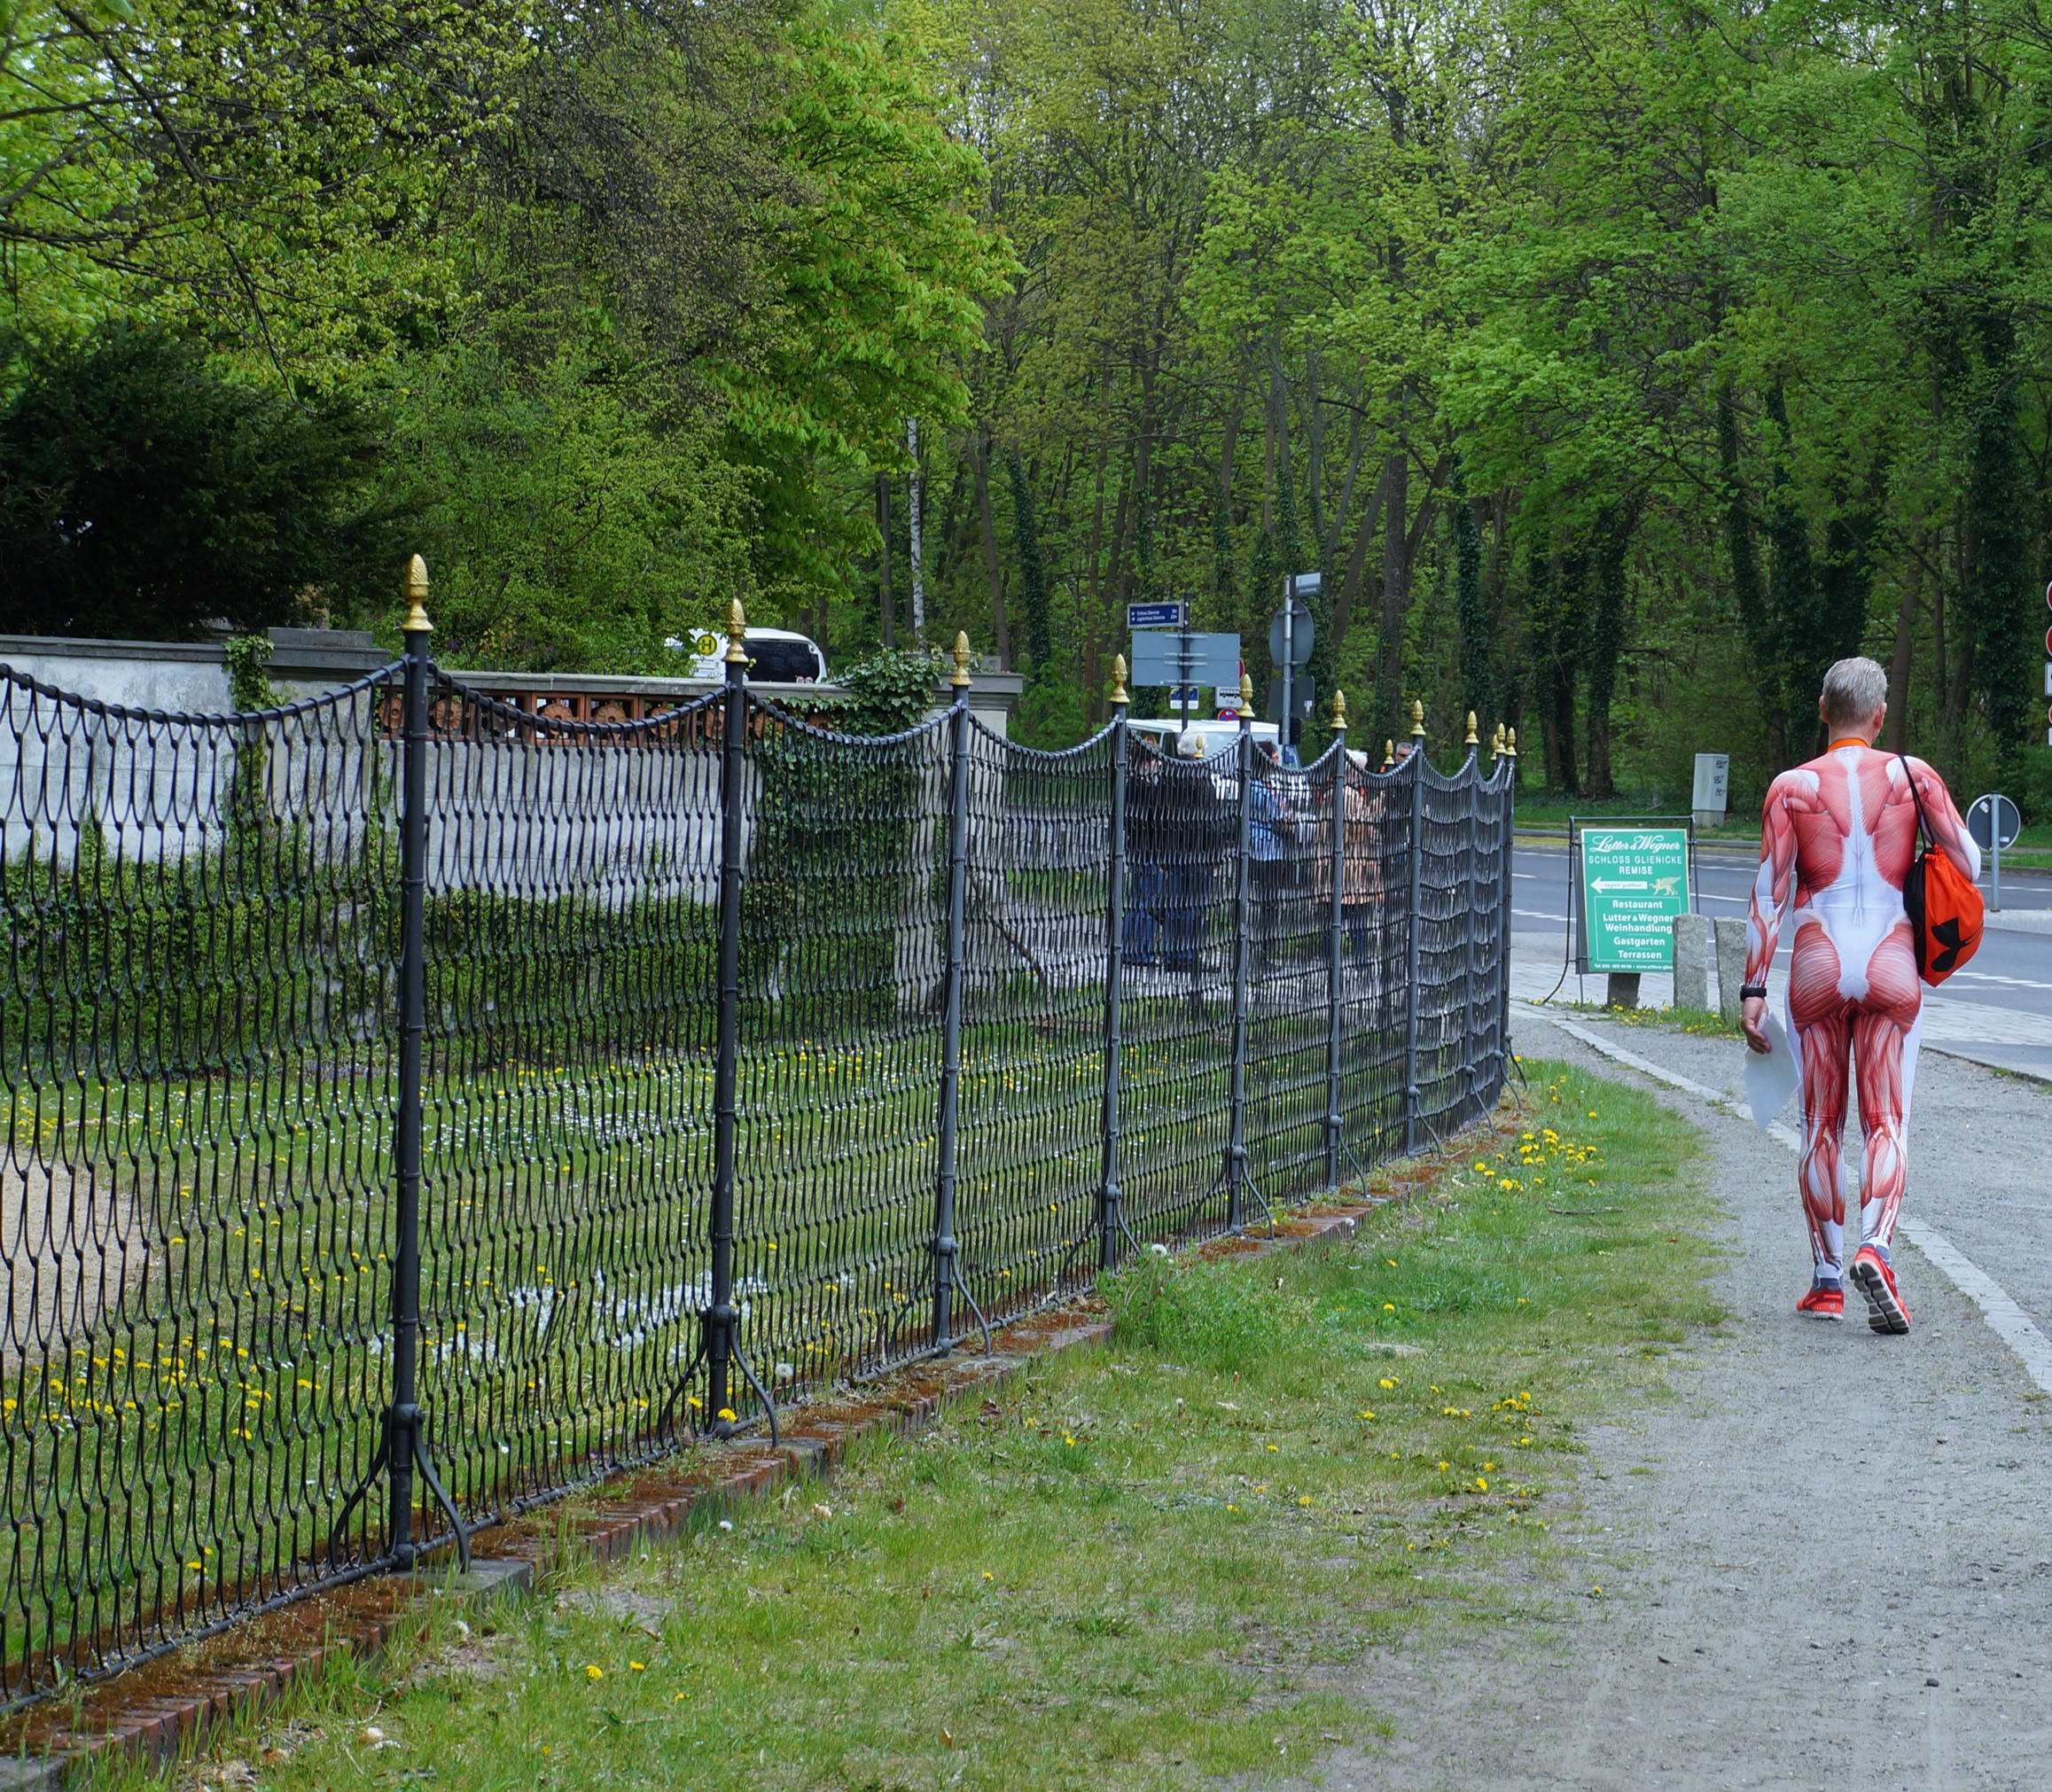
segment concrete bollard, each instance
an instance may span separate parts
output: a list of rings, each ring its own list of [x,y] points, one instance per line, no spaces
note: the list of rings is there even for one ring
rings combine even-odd
[[[1710,1007],[1708,975],[1709,927],[1707,916],[1687,913],[1673,918],[1674,1005],[1700,1010]]]
[[[1608,975],[1605,1006],[1613,1009],[1631,1010],[1639,1008],[1641,973],[1625,973],[1612,972]]]
[[[1716,954],[1720,1013],[1726,1020],[1736,1021],[1740,1017],[1741,1003],[1740,990],[1743,986],[1746,949],[1746,923],[1744,920],[1720,918],[1713,923]]]

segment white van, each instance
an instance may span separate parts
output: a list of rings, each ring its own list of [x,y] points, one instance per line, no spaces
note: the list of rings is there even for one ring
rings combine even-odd
[[[1185,729],[1194,730],[1204,743],[1204,757],[1209,760],[1235,753],[1241,724],[1234,718],[1218,718],[1128,720],[1127,729],[1148,739],[1167,756],[1177,755],[1180,737]],[[1250,728],[1254,742],[1276,745],[1280,736],[1277,723],[1256,721]]]
[[[804,683],[826,682],[827,664],[823,650],[810,638],[796,632],[780,629],[748,627],[743,640],[750,658],[749,679],[757,682]],[[714,680],[724,678],[725,638],[709,630],[700,630],[691,638],[688,650],[695,656],[690,676]],[[664,644],[674,651],[686,651],[687,643],[673,635]]]

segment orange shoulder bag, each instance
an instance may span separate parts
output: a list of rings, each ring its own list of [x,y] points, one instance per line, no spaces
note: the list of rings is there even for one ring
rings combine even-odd
[[[1917,809],[1920,846],[1903,886],[1903,904],[1911,926],[1917,971],[1923,981],[1935,987],[1971,959],[1981,942],[1985,909],[1980,892],[1935,842],[1907,755],[1900,755]]]

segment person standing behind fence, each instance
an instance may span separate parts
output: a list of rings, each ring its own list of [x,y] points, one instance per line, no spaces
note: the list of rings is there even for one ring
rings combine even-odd
[[[1166,770],[1163,782],[1163,827],[1165,961],[1169,969],[1201,971],[1207,915],[1215,872],[1231,845],[1232,821],[1219,796],[1205,759],[1205,741],[1201,730],[1186,728],[1178,738],[1176,764]]]
[[[1340,901],[1342,923],[1348,941],[1348,959],[1357,970],[1369,962],[1369,931],[1372,908],[1381,897],[1374,800],[1360,780],[1368,768],[1367,754],[1351,750],[1337,773],[1344,780],[1341,794]],[[1332,822],[1330,808],[1322,806],[1319,852],[1320,894],[1329,894],[1332,872]]]
[[[1123,950],[1126,963],[1153,966],[1162,957],[1166,945],[1167,835],[1172,824],[1168,811],[1169,792],[1161,756],[1148,744],[1137,741],[1132,747],[1126,800],[1126,846],[1128,879]]]
[[[1292,825],[1276,783],[1280,763],[1276,747],[1263,742],[1256,748],[1252,782],[1248,795],[1250,823],[1249,846],[1250,875],[1258,911],[1254,973],[1259,978],[1268,970],[1290,872],[1288,845]]]

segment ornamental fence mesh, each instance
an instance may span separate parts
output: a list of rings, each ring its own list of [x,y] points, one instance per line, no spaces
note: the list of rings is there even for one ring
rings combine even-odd
[[[430,664],[418,635],[403,660],[317,699],[231,717],[137,712],[81,698],[0,666],[0,909],[8,934],[0,1061],[11,1111],[0,1192],[4,1695],[15,1702],[112,1671],[287,1598],[396,1566],[545,1500],[928,1353],[1088,1288],[1132,1249],[1264,1223],[1275,1208],[1460,1129],[1492,1106],[1505,1079],[1511,765],[1435,773],[1418,753],[1380,773],[1337,747],[1304,770],[1274,766],[1244,733],[1210,760],[1166,754],[1120,720],[1069,752],[1035,752],[988,729],[965,702],[897,736],[840,736],[734,682],[644,721],[579,724],[480,692]]]

